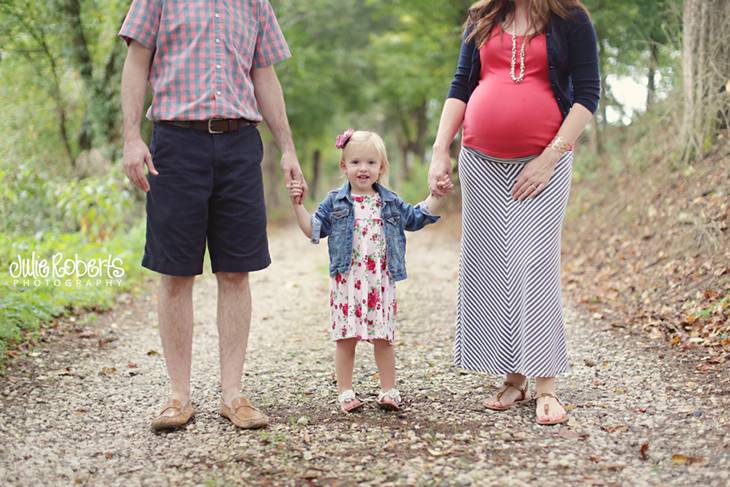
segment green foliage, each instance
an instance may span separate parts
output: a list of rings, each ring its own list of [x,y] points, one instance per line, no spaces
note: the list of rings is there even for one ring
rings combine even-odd
[[[22,331],[35,331],[55,317],[87,309],[102,310],[108,309],[114,304],[114,296],[119,292],[131,290],[140,283],[144,273],[139,264],[144,243],[144,225],[139,224],[102,243],[87,240],[81,233],[49,235],[42,239],[20,237],[16,235],[0,234],[0,243],[3,249],[12,248],[18,251],[14,254],[4,249],[0,263],[0,360],[8,342],[14,343],[23,338]],[[30,258],[31,252],[35,252],[39,259],[51,259],[58,253],[65,259],[77,259],[86,262],[96,259],[106,259],[110,256],[121,259],[120,267],[124,269],[124,277],[110,280],[105,275],[99,280],[77,275],[69,276],[56,280],[25,278],[14,278],[9,271],[10,261],[15,261],[19,256],[26,259]]]
[[[91,241],[103,241],[126,225],[134,221],[138,218],[130,216],[134,207],[133,197],[125,178],[120,172],[112,172],[103,177],[66,180],[52,177],[45,171],[39,171],[30,165],[21,164],[13,169],[0,167],[0,219],[3,223],[2,231],[25,235],[34,235],[42,240],[43,234],[78,232]]]
[[[112,305],[114,294],[133,287],[144,274],[139,264],[144,243],[144,226],[137,216],[140,210],[119,173],[111,173],[103,177],[69,181],[51,177],[45,172],[34,170],[28,165],[20,165],[13,170],[8,167],[0,168],[0,219],[3,225],[0,229],[0,360],[8,343],[16,343],[24,337],[23,331],[34,331],[57,316],[85,309],[107,309]],[[50,263],[57,256],[64,261],[71,259],[87,262],[96,259],[118,258],[120,267],[124,269],[124,277],[110,285],[105,274],[100,281],[81,274],[74,274],[57,279],[40,279],[11,275],[11,264],[30,259],[33,255]]]

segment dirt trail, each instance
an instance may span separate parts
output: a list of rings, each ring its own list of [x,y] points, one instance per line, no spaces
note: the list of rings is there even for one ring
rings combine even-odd
[[[500,382],[488,376],[463,373],[451,365],[458,242],[439,226],[409,236],[409,280],[399,284],[398,373],[407,408],[400,414],[384,414],[372,406],[378,383],[369,345],[360,346],[356,374],[357,391],[370,398],[364,413],[345,417],[336,411],[331,343],[326,332],[328,287],[326,245],[314,246],[292,228],[271,232],[273,266],[253,276],[254,316],[243,390],[272,417],[273,426],[261,431],[240,431],[218,416],[218,366],[214,279],[209,274],[196,282],[193,401],[198,413],[196,422],[181,431],[155,436],[147,426],[167,391],[164,363],[157,335],[153,291],[103,316],[92,326],[99,336],[117,338],[100,349],[96,340],[68,337],[13,364],[7,376],[0,379],[0,482],[4,485],[206,485],[347,485],[359,483],[422,485],[522,485],[544,479],[541,485],[728,485],[730,478],[730,377],[702,374],[688,358],[622,329],[605,329],[566,309],[572,371],[560,381],[562,397],[573,413],[567,426],[544,428],[534,424],[534,402],[507,413],[486,412],[479,403]]]

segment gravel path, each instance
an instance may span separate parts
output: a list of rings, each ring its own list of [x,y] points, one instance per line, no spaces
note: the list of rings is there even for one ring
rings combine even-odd
[[[253,276],[254,318],[243,390],[272,417],[273,425],[262,431],[239,431],[217,415],[219,389],[215,316],[215,282],[209,275],[196,283],[193,401],[198,413],[196,422],[179,432],[154,435],[147,426],[166,393],[166,376],[156,328],[154,292],[142,293],[94,322],[71,324],[65,336],[15,362],[0,381],[0,484],[5,485],[209,485],[352,485],[359,483],[398,485],[522,485],[544,479],[541,485],[726,485],[730,484],[730,373],[709,373],[689,355],[676,353],[623,329],[606,329],[567,309],[572,371],[560,381],[562,396],[572,413],[569,425],[549,428],[534,425],[534,403],[503,414],[482,410],[480,401],[500,383],[496,378],[462,373],[450,365],[459,243],[437,226],[409,237],[409,279],[399,285],[398,373],[407,408],[400,414],[381,413],[373,405],[378,382],[369,345],[360,346],[356,375],[359,392],[370,399],[364,413],[345,417],[336,410],[331,344],[326,333],[327,309],[326,245],[313,246],[291,228],[272,232],[273,267]]]

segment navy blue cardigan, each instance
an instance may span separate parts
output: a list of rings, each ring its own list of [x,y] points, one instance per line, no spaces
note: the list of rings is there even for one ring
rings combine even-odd
[[[571,17],[568,21],[553,13],[546,31],[546,37],[549,77],[555,98],[564,120],[574,103],[579,103],[593,113],[597,109],[600,96],[600,85],[596,33],[589,17],[582,9],[576,9],[571,12]],[[481,74],[481,64],[480,51],[474,40],[466,42],[470,29],[464,35],[457,69],[447,98],[455,98],[467,103],[471,95],[479,83]]]

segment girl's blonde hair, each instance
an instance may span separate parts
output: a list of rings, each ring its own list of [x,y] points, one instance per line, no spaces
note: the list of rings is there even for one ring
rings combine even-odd
[[[342,151],[341,162],[344,162],[348,149],[354,145],[357,146],[369,145],[374,150],[378,153],[382,166],[381,176],[385,176],[389,168],[389,163],[386,149],[384,141],[377,133],[370,131],[356,130],[349,139]]]

